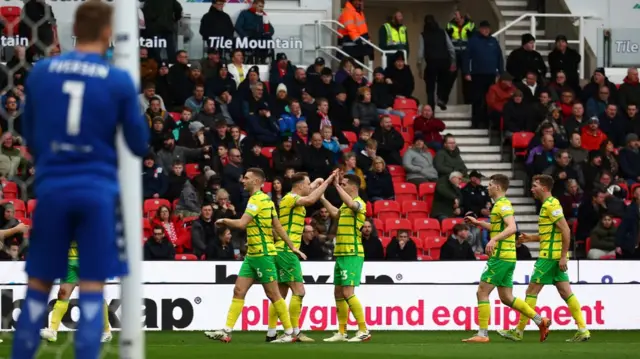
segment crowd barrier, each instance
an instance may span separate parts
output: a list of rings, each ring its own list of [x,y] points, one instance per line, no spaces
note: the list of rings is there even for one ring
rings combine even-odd
[[[367,321],[373,330],[470,330],[476,327],[476,284],[486,262],[364,262],[363,285],[356,290],[364,305]],[[143,289],[145,326],[147,330],[204,330],[216,328],[224,324],[235,277],[242,262],[145,262],[143,276],[145,284]],[[569,275],[574,282],[573,289],[580,300],[588,327],[595,329],[622,330],[640,329],[640,308],[635,304],[640,296],[640,261],[569,261]],[[337,326],[333,297],[332,278],[333,262],[303,262],[306,291],[300,326],[305,330],[333,330]],[[22,262],[0,262],[0,331],[13,330],[26,289]],[[266,330],[268,303],[261,288],[257,286],[248,293],[245,308],[235,328],[244,330]],[[538,299],[538,311],[553,320],[555,329],[574,329],[575,325],[568,309],[553,287],[543,290]],[[518,314],[510,308],[502,305],[494,293],[492,300],[491,329],[506,328],[517,324]],[[120,287],[117,280],[111,280],[105,291],[110,310],[110,323],[115,330],[120,329]],[[534,261],[519,261],[514,276],[514,294],[523,298]],[[74,292],[69,310],[63,319],[61,330],[74,329],[79,315]],[[57,287],[52,291],[50,309],[55,301]],[[350,317],[350,325],[356,323]],[[528,327],[535,330],[535,324]]]
[[[451,262],[436,261],[432,262],[365,262],[362,275],[362,282],[372,284],[473,284],[478,282],[486,262],[481,261]],[[143,262],[143,281],[148,284],[171,283],[208,284],[233,284],[242,262],[238,261],[223,262],[205,261],[176,261],[172,262]],[[640,283],[640,261],[576,261],[570,260],[568,273],[572,283],[607,284]],[[333,261],[322,262],[301,262],[306,284],[333,284]],[[16,285],[25,284],[27,279],[24,270],[24,262],[0,262],[0,285]],[[528,284],[535,261],[518,261],[514,275],[514,282],[522,284]]]

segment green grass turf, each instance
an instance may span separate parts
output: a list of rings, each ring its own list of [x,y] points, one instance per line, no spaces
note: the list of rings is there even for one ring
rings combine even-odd
[[[566,339],[572,336],[574,332],[560,331],[552,331],[546,343],[539,343],[537,332],[528,332],[523,342],[515,343],[507,341],[491,333],[492,342],[487,344],[462,344],[460,340],[473,334],[472,332],[373,332],[372,341],[365,343],[323,343],[322,339],[331,333],[309,332],[309,336],[319,341],[315,343],[273,344],[264,343],[265,332],[234,333],[232,342],[227,344],[209,340],[200,332],[152,332],[146,334],[146,345],[147,359],[195,359],[216,357],[238,359],[278,359],[300,357],[307,359],[345,358],[352,359],[435,358],[439,359],[456,358],[499,358],[507,356],[520,359],[619,358],[638,358],[640,350],[640,331],[593,331],[591,341],[582,343],[565,343]],[[38,359],[61,359],[73,358],[73,344],[66,335],[60,334],[57,343],[45,343]],[[0,358],[9,358],[11,340],[4,335],[5,342],[0,347]],[[115,337],[113,342],[107,345],[108,354],[102,358],[113,359],[118,358]]]

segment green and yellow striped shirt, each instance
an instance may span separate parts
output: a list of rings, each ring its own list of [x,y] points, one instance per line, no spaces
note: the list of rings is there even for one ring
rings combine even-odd
[[[345,256],[355,256],[364,257],[364,252],[362,242],[362,235],[360,230],[363,225],[366,218],[366,203],[359,197],[352,199],[359,204],[359,209],[355,212],[345,204],[343,203],[339,210],[339,216],[337,233],[336,238],[336,244],[334,250],[334,257]]]
[[[504,219],[514,215],[514,211],[511,202],[506,197],[502,197],[497,199],[494,204],[490,214],[490,224],[491,228],[490,233],[490,238],[493,238],[503,231],[506,227]],[[516,236],[514,234],[498,242],[492,255],[493,258],[511,262],[516,262]]]
[[[300,248],[302,236],[305,224],[306,208],[303,206],[296,206],[296,201],[301,197],[298,195],[290,192],[281,199],[280,206],[279,219],[289,238],[297,249]],[[276,247],[277,251],[291,252],[291,250],[282,239],[276,242]]]
[[[277,254],[274,243],[272,227],[272,221],[277,215],[274,204],[270,198],[266,194],[261,191],[256,191],[249,199],[245,213],[253,217],[246,229],[248,246],[247,253],[247,257],[273,256]]]
[[[540,247],[539,258],[557,260],[561,260],[562,242],[562,234],[558,231],[556,223],[564,217],[562,207],[559,201],[553,197],[548,197],[542,205],[539,215],[539,219],[538,223],[539,231]]]

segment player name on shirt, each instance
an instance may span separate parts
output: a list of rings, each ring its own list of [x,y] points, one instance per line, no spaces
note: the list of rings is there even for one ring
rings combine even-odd
[[[76,74],[84,76],[100,78],[107,78],[110,70],[108,66],[101,64],[71,59],[67,60],[52,60],[48,68],[48,72],[53,73]]]

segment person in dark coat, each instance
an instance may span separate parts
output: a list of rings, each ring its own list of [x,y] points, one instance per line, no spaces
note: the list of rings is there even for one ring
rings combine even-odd
[[[347,107],[347,95],[346,91],[342,86],[338,86],[335,97],[330,101],[329,110],[329,117],[332,121],[332,125],[337,124],[337,126],[344,131],[350,131],[357,132],[359,128],[355,126],[352,115],[352,108]]]
[[[574,179],[580,184],[582,184],[584,180],[582,176],[571,164],[571,158],[567,150],[560,150],[555,153],[555,163],[542,172],[551,176],[554,180],[554,185],[551,192],[554,197],[558,198],[563,195],[567,186],[567,181]]]
[[[292,137],[284,137],[280,145],[272,153],[273,166],[276,176],[284,176],[286,169],[291,168],[298,172],[302,169],[303,161],[302,155],[298,153],[297,149],[293,146]]]
[[[369,219],[364,221],[364,223],[361,229],[362,237],[362,242],[364,251],[365,261],[371,261],[384,260],[384,248],[382,243],[377,233],[377,229],[373,225],[372,221]]]
[[[167,189],[163,197],[173,203],[174,200],[179,198],[187,179],[184,169],[184,164],[178,160],[173,162],[172,170],[168,177],[168,184]]]
[[[307,261],[321,261],[327,259],[327,254],[324,250],[324,244],[317,234],[317,232],[312,225],[305,225],[302,235],[302,240],[300,246],[300,251],[304,253],[307,257]]]
[[[402,165],[402,160],[400,153],[404,146],[404,139],[400,133],[393,127],[391,119],[388,117],[383,117],[380,121],[380,127],[375,130],[373,137],[377,142],[377,153],[384,159],[387,164],[396,165]]]
[[[273,26],[269,19],[267,14],[264,10],[264,0],[254,0],[250,8],[241,11],[235,23],[235,30],[240,37],[255,40],[271,40],[275,31]],[[244,49],[252,51],[254,59],[249,63],[265,63],[268,56],[274,56],[269,53],[271,49]]]
[[[564,35],[557,35],[555,43],[555,48],[549,53],[548,58],[550,73],[554,75],[561,71],[566,75],[566,85],[570,86],[574,93],[579,94],[581,90],[579,82],[579,65],[582,60],[580,54],[575,50],[569,47],[566,36]]]
[[[341,84],[344,88],[347,96],[346,101],[347,106],[351,107],[356,101],[358,97],[358,92],[360,88],[368,86],[368,80],[364,76],[364,71],[360,68],[354,68],[354,69],[350,77],[346,78]]]
[[[273,178],[273,175],[269,159],[262,154],[262,144],[258,141],[253,140],[251,146],[251,150],[247,152],[243,153],[243,168],[261,168],[265,173],[265,175],[269,181]]]
[[[396,237],[393,237],[391,241],[388,245],[386,249],[386,253],[385,258],[388,261],[413,261],[417,260],[417,247],[415,243],[410,237],[408,230],[398,230]]]
[[[462,214],[461,208],[462,204],[462,194],[459,185],[462,179],[462,173],[455,171],[446,176],[441,176],[436,183],[436,186],[433,201],[431,215],[432,218],[437,218],[440,222],[444,219],[459,216]]]
[[[144,243],[143,256],[145,261],[168,261],[175,260],[176,253],[173,244],[165,237],[164,229],[160,226],[153,227],[153,233],[152,238],[150,238]]]
[[[162,168],[155,163],[155,154],[150,153],[144,157],[143,161],[142,182],[144,199],[163,198],[168,186],[167,177]]]
[[[577,241],[582,241],[589,237],[591,231],[597,224],[602,216],[607,213],[606,202],[607,192],[600,185],[589,195],[585,195],[583,203],[579,206],[577,219],[578,223],[575,237]]]
[[[440,254],[440,260],[447,261],[477,260],[471,245],[468,240],[470,235],[469,228],[466,224],[456,224],[453,228],[453,232],[442,247]]]
[[[330,68],[324,68],[321,73],[320,81],[316,82],[311,86],[309,86],[308,90],[310,95],[317,99],[323,98],[328,100],[333,99],[338,91],[339,86],[333,79],[333,74]]]
[[[286,84],[294,79],[295,68],[288,59],[285,53],[278,53],[276,56],[276,61],[272,63],[270,67],[269,84],[271,91],[275,91],[278,87],[278,85],[282,83]]]
[[[393,109],[394,100],[394,96],[391,90],[390,79],[388,82],[385,76],[384,71],[381,67],[377,67],[374,71],[374,78],[372,83],[370,87],[372,95],[372,101],[376,106],[378,110],[383,111],[381,110],[388,111],[388,113],[395,113]]]
[[[516,90],[512,99],[505,104],[503,112],[503,116],[505,133],[505,138],[511,138],[514,132],[529,131],[534,130],[533,117],[531,113],[532,105],[526,102],[525,103],[522,91]]]
[[[209,242],[206,251],[206,259],[209,260],[223,261],[228,260],[234,260],[235,258],[234,248],[231,241],[232,237],[231,232],[229,228],[217,228],[217,238],[213,241]]]
[[[582,127],[586,126],[587,122],[585,116],[585,112],[584,105],[580,103],[574,103],[572,111],[572,116],[567,119],[564,124],[567,135],[571,138],[572,134],[576,133],[580,134],[582,130]]]
[[[634,133],[640,136],[640,115],[638,111],[638,105],[634,104],[629,104],[625,110],[624,118],[626,119],[628,126],[628,133]]]
[[[451,72],[456,71],[456,56],[455,49],[451,40],[446,31],[439,26],[434,16],[429,14],[425,16],[423,31],[420,36],[419,44],[418,63],[425,66],[423,74],[427,93],[427,103],[433,108],[435,108],[436,102],[436,84],[437,86],[437,104],[441,110],[445,110],[449,97],[451,77]]]
[[[395,61],[387,66],[384,73],[385,77],[391,81],[391,94],[397,98],[412,98],[415,87],[415,81],[410,67],[405,63],[404,54],[398,51],[394,57]]]
[[[166,44],[166,51],[169,57],[176,54],[175,27],[182,17],[183,9],[179,1],[171,0],[154,0],[152,1],[146,1],[142,10],[144,15],[145,23],[144,37],[151,38],[157,37],[159,39],[165,40]],[[150,49],[153,53],[153,56],[159,63],[160,59],[160,49]]]
[[[305,83],[300,87],[312,87],[318,85],[321,81],[321,74],[325,67],[325,61],[323,57],[319,57],[315,59],[313,64],[309,65],[306,71],[302,70],[305,75]],[[298,76],[299,78],[302,76]]]
[[[528,33],[522,35],[521,40],[522,46],[519,48],[511,52],[507,58],[506,70],[514,77],[514,83],[522,81],[526,76],[529,71],[537,74],[537,81],[541,84],[547,73],[547,68],[543,58],[540,53],[535,50],[535,39],[533,35]]]
[[[272,147],[278,143],[279,135],[279,130],[277,124],[277,120],[271,114],[266,103],[260,102],[257,107],[257,112],[249,117],[247,123],[247,130],[248,134],[264,144]]]
[[[18,32],[11,34],[13,36],[20,35],[20,37],[28,39],[31,45],[27,51],[27,57],[26,61],[29,63],[34,62],[35,58],[34,55],[44,55],[45,49],[54,44],[55,36],[54,31],[54,27],[56,20],[51,6],[42,1],[36,0],[27,0],[22,7],[22,14],[18,27]],[[13,27],[13,24],[5,23],[6,19],[2,27]],[[37,38],[37,42],[32,40]]]
[[[593,74],[589,83],[583,87],[580,98],[582,103],[587,103],[588,100],[592,98],[598,98],[600,88],[605,85],[609,90],[609,97],[613,103],[617,103],[618,95],[618,90],[615,84],[614,84],[606,77],[604,68],[596,68]]]
[[[319,133],[314,133],[311,137],[311,142],[304,153],[303,169],[309,174],[309,176],[312,181],[318,178],[327,178],[333,169],[334,165],[335,165],[333,153],[324,147],[322,138]]]
[[[206,97],[215,98],[222,95],[222,93],[227,92],[231,95],[235,95],[237,89],[235,81],[229,74],[228,68],[227,64],[221,64],[221,66],[219,67],[217,75],[206,79],[205,86],[205,93]]]
[[[485,102],[485,95],[489,89],[495,82],[496,78],[504,72],[504,60],[500,44],[496,38],[492,36],[489,22],[485,21],[480,21],[478,29],[478,33],[471,37],[468,42],[466,50],[463,54],[462,69],[464,80],[471,83],[470,89],[472,96],[472,124],[474,128],[479,128],[486,119]]]
[[[168,78],[170,86],[170,98],[171,96],[173,106],[183,106],[187,99],[192,95],[193,89],[193,85],[189,78],[188,53],[181,50],[176,55],[175,62],[173,66],[169,69]]]
[[[624,118],[618,113],[617,105],[609,103],[606,108],[605,113],[599,116],[599,127],[606,135],[609,140],[611,140],[616,148],[624,146],[626,144],[625,139],[628,128],[628,123],[626,123]]]
[[[491,202],[488,192],[487,187],[481,184],[481,180],[483,176],[480,172],[474,170],[469,174],[470,182],[461,190],[462,196],[462,205],[465,213],[472,212],[478,218],[487,218],[490,216]]]
[[[626,136],[627,146],[619,151],[619,155],[618,160],[619,162],[620,176],[625,179],[628,183],[632,184],[640,181],[640,143],[638,135],[631,133]]]
[[[364,170],[366,174],[366,191],[370,201],[373,202],[380,200],[390,200],[394,199],[395,194],[391,175],[387,169],[384,160],[380,157],[376,157],[373,161],[373,168]]]
[[[627,75],[624,79],[618,90],[618,104],[622,110],[626,109],[629,104],[633,104],[640,105],[640,84],[638,72],[637,68],[629,68],[627,71]]]
[[[203,39],[203,42],[209,49],[214,48],[218,49],[224,52],[228,52],[227,48],[223,48],[218,44],[225,43],[228,39],[233,40],[234,38],[234,25],[229,15],[223,10],[226,0],[214,0],[208,12],[203,15],[200,24],[199,32]],[[221,56],[225,60],[231,54],[222,53]]]
[[[633,193],[633,201],[627,208],[624,216],[616,232],[616,257],[619,259],[640,259],[640,187],[636,187]]]

